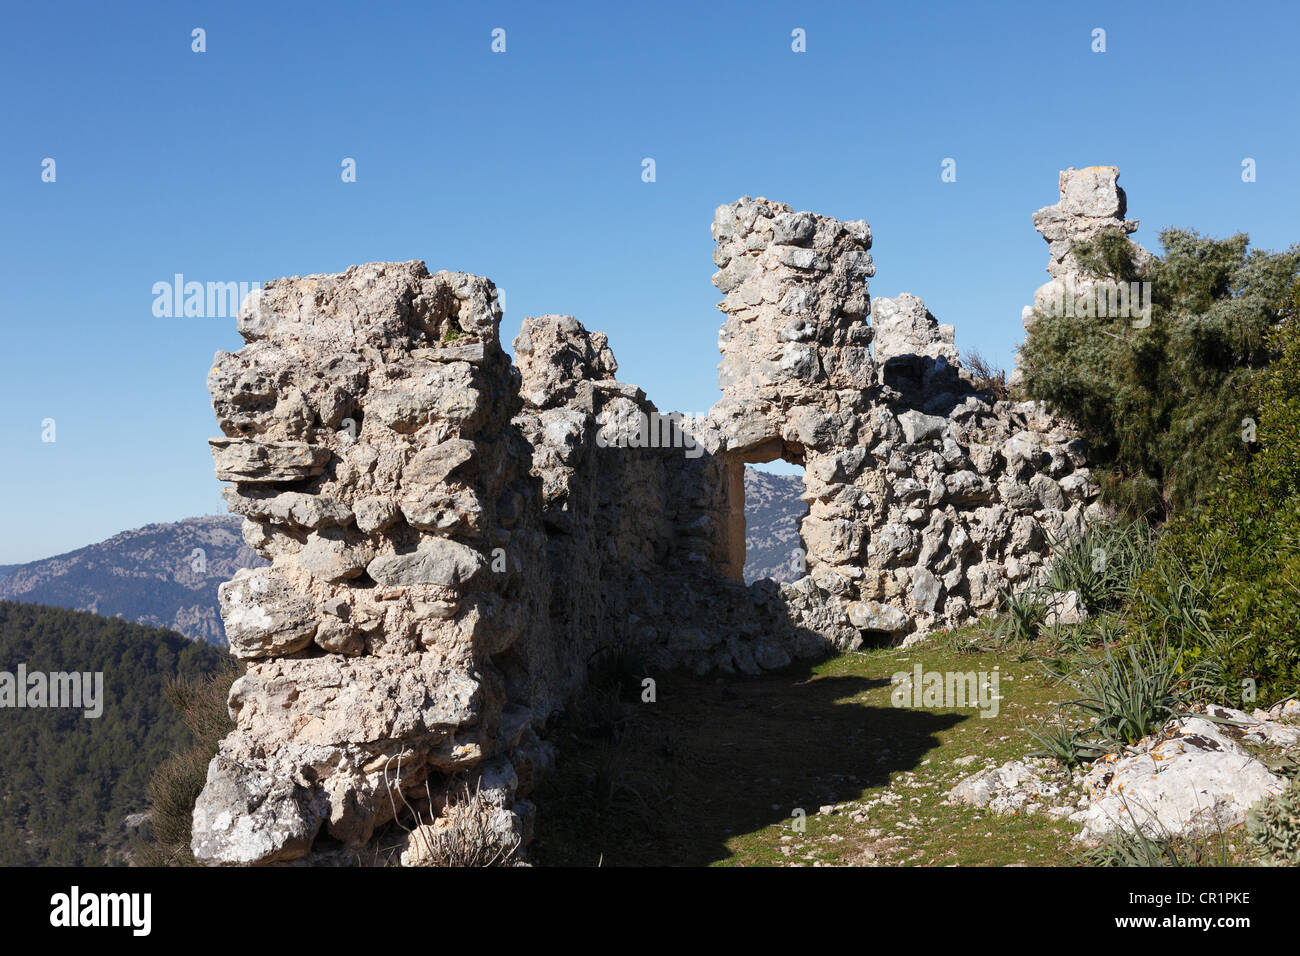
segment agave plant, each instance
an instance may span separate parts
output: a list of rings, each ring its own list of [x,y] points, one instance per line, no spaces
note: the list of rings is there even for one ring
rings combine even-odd
[[[1146,521],[1115,523],[1097,521],[1088,523],[1081,535],[1075,537],[1061,536],[1050,541],[1052,554],[1048,583],[1051,590],[1060,592],[1075,591],[1089,611],[1113,609],[1130,597],[1137,575],[1152,563],[1156,534]]]
[[[1041,588],[1031,587],[1018,591],[1004,590],[1001,595],[1002,615],[995,629],[996,640],[1001,644],[1021,644],[1031,642],[1038,637],[1045,622],[1047,613],[1045,594]]]
[[[1119,654],[1108,648],[1101,659],[1082,669],[1066,682],[1081,695],[1067,705],[1093,720],[1092,730],[1099,739],[1119,749],[1161,729],[1169,719],[1183,710],[1190,699],[1201,696],[1206,687],[1196,667],[1186,665],[1181,650],[1173,650],[1165,644],[1144,640],[1130,644]]]
[[[1037,749],[1029,752],[1028,756],[1052,757],[1069,768],[1095,760],[1108,753],[1108,748],[1095,740],[1090,728],[1044,722],[1040,729],[1027,729],[1028,735],[1039,745]]]

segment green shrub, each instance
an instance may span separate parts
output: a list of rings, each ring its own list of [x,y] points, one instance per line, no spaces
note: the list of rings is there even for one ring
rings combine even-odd
[[[1294,288],[1281,322],[1267,338],[1273,361],[1255,381],[1249,394],[1258,418],[1252,456],[1225,469],[1204,504],[1195,514],[1181,515],[1167,525],[1151,568],[1142,575],[1130,613],[1133,630],[1149,637],[1156,636],[1186,646],[1189,661],[1204,661],[1216,670],[1224,703],[1242,705],[1241,687],[1255,687],[1259,696],[1273,700],[1293,694],[1300,685],[1300,288]]]
[[[194,865],[190,846],[192,818],[195,803],[205,783],[209,763],[218,750],[219,742],[234,726],[228,715],[227,702],[230,686],[242,671],[232,662],[226,662],[218,672],[205,679],[180,678],[165,685],[164,696],[192,734],[192,745],[174,753],[154,769],[148,787],[150,802],[150,841],[139,851],[143,864],[153,866]]]
[[[1028,729],[1028,734],[1038,747],[1027,755],[1053,758],[1067,767],[1073,767],[1093,761],[1110,752],[1106,746],[1098,742],[1089,727],[1045,721],[1039,729]]]
[[[1119,232],[1104,233],[1091,243],[1075,244],[1075,256],[1097,278],[1150,282],[1152,310],[1149,327],[1135,329],[1131,319],[1039,314],[1019,354],[1026,392],[1073,419],[1090,443],[1104,500],[1134,516],[1153,513],[1160,518],[1195,506],[1208,498],[1221,465],[1244,457],[1240,422],[1254,412],[1250,387],[1269,360],[1268,333],[1277,324],[1287,290],[1300,269],[1300,246],[1277,254],[1249,250],[1245,234],[1218,240],[1171,228],[1160,234],[1164,254],[1141,266],[1134,258],[1134,246]]]
[[[1300,782],[1293,780],[1285,791],[1277,796],[1266,798],[1250,810],[1247,816],[1247,834],[1251,843],[1269,862],[1300,865]]]
[[[1083,695],[1070,703],[1072,707],[1093,720],[1092,732],[1116,751],[1158,731],[1196,695],[1191,670],[1185,666],[1182,653],[1163,644],[1131,643],[1119,652],[1108,649],[1100,661],[1066,682]]]

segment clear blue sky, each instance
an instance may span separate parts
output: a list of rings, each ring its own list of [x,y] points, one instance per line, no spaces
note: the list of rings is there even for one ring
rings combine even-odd
[[[215,350],[239,347],[232,319],[154,318],[152,286],[178,272],[197,281],[261,281],[282,275],[333,272],[364,261],[414,259],[489,276],[508,294],[503,339],[512,340],[524,315],[564,311],[609,334],[624,379],[642,385],[661,408],[703,412],[716,400],[716,308],[709,228],[713,207],[749,193],[838,217],[868,219],[875,234],[873,296],[916,293],[959,340],[1008,365],[1021,335],[1020,310],[1045,276],[1046,246],[1029,223],[1032,211],[1055,201],[1058,169],[1117,164],[1145,245],[1170,224],[1219,235],[1247,230],[1256,246],[1279,249],[1300,238],[1300,140],[1294,63],[1299,20],[1294,3],[886,4],[514,4],[318,3],[59,3],[7,4],[0,34],[0,346],[1,564],[56,554],[148,522],[222,511],[205,439],[217,433],[203,381]],[[1242,158],[1257,160],[1258,182],[1241,182]],[[357,183],[341,182],[342,158],[356,158]],[[943,158],[957,159],[957,182],[940,182]],[[191,52],[192,28],[206,29],[207,53]],[[506,53],[491,53],[491,30],[506,29]],[[806,30],[807,53],[791,52],[792,29]],[[641,182],[642,158],[656,160],[657,182]],[[43,158],[56,159],[57,182],[41,182]],[[1095,27],[1106,29],[1107,52],[1090,51]],[[44,418],[56,420],[57,442],[40,441]]]

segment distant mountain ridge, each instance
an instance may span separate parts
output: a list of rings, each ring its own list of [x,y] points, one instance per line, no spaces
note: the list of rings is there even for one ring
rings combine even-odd
[[[60,555],[24,564],[0,566],[0,599],[85,611],[155,627],[169,628],[190,638],[224,646],[225,638],[217,601],[217,587],[239,569],[267,564],[245,544],[239,530],[243,519],[234,515],[197,517],[125,531],[103,541]],[[777,475],[746,468],[746,583],[768,577],[785,583],[797,579],[798,523],[808,506],[797,498],[803,489],[800,476]]]
[[[224,633],[217,607],[217,586],[232,577],[237,569],[267,564],[245,544],[240,533],[241,517],[230,515],[194,517],[173,523],[153,524],[118,534],[104,541],[57,556],[20,565],[0,566],[0,600],[10,600],[92,612],[149,626],[167,628],[193,639],[224,646]]]
[[[802,549],[798,532],[799,522],[808,510],[808,505],[799,498],[803,490],[803,478],[798,475],[779,475],[760,471],[747,467],[745,473],[746,558],[744,576],[747,584],[767,577],[783,583],[790,583],[802,576]]]

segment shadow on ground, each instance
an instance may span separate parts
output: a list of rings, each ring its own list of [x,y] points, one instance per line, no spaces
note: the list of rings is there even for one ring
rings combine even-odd
[[[538,832],[530,855],[538,865],[706,865],[730,858],[729,840],[779,824],[790,825],[797,807],[812,817],[820,806],[860,798],[866,791],[888,785],[891,774],[915,769],[928,751],[939,745],[935,735],[969,717],[882,706],[859,699],[867,691],[889,685],[888,677],[820,676],[804,666],[760,677],[703,678],[682,674],[660,675],[653,704],[640,702],[640,683],[626,683],[608,699],[578,708],[550,735],[560,749],[558,770],[534,796],[539,811]]]

